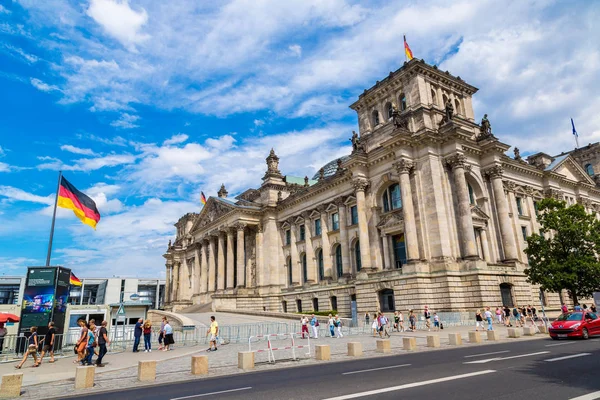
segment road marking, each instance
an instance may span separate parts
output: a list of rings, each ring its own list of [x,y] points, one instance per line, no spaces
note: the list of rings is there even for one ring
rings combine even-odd
[[[177,400],[190,399],[198,397],[202,397],[232,392],[247,390],[252,389],[252,387],[245,387],[241,388],[227,390],[214,392],[195,395],[180,397],[169,399],[172,400]]]
[[[600,391],[596,391],[598,392],[595,392],[584,395],[575,398],[569,399],[572,400],[593,400],[600,399]]]
[[[464,358],[470,358],[482,356],[484,356],[498,354],[511,352],[508,350],[503,350],[505,351],[500,351],[494,352],[477,354],[464,356]]]
[[[549,353],[549,351],[541,351],[543,352],[530,353],[507,357],[500,357],[488,359],[473,361],[463,363],[466,364],[481,364],[493,361],[498,361],[512,359],[525,357],[538,355],[545,354]]]
[[[411,364],[401,364],[403,365],[398,365],[382,367],[378,368],[369,369],[357,371],[347,372],[341,374],[343,375],[348,375],[360,373],[365,372],[375,371],[402,367],[411,366]]]
[[[485,370],[476,372],[458,375],[418,382],[411,383],[387,388],[346,395],[325,399],[323,400],[345,400],[374,395],[411,388],[433,384],[465,378],[487,374],[497,372],[494,370]]]
[[[563,343],[558,343],[545,345],[545,347],[550,347],[559,346],[575,344],[578,342],[565,342]]]
[[[574,354],[572,355],[555,358],[545,360],[543,361],[551,362],[558,361],[575,358],[591,355],[591,353],[580,353],[578,354]]]

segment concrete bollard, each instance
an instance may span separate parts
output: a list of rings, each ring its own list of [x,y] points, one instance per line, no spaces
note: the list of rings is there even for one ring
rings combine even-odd
[[[391,344],[389,339],[380,339],[376,341],[376,346],[377,344],[376,351],[378,353],[390,353],[391,351]]]
[[[428,335],[427,338],[427,347],[431,347],[435,348],[440,347],[440,339],[439,335]]]
[[[348,350],[348,356],[361,356],[363,355],[362,344],[363,343],[357,342],[350,342],[347,344]]]
[[[527,326],[523,328],[523,335],[526,336],[534,336],[536,332],[536,331],[535,327],[531,326]]]
[[[191,373],[194,375],[204,375],[208,374],[208,357],[204,355],[195,355],[197,356],[192,356],[191,361]]]
[[[21,393],[22,382],[23,378],[23,373],[19,373],[15,374],[7,374],[2,376],[2,382],[0,388],[0,398],[8,398],[19,397]]]
[[[499,339],[499,332],[497,331],[491,330],[493,331],[487,331],[487,340],[490,341],[498,341]]]
[[[481,335],[479,331],[470,331],[468,332],[469,336],[469,342],[472,343],[481,343],[482,341]]]
[[[507,330],[509,339],[510,338],[517,338],[521,337],[522,333],[522,330],[519,328],[508,328]]]
[[[540,333],[544,334],[548,334],[549,333],[548,331],[548,327],[544,325],[540,325],[542,326],[539,326]]]
[[[144,361],[138,361],[138,381],[143,382],[154,381],[156,377],[156,366],[157,362],[154,360],[146,360]]]
[[[416,350],[417,347],[416,342],[416,338],[414,337],[404,337],[403,340],[403,347],[405,351],[412,351]]]
[[[462,345],[462,337],[460,333],[449,333],[448,336],[450,345]]]
[[[255,352],[251,351],[244,351],[242,352],[238,352],[238,368],[240,369],[247,370],[254,369],[255,363]]]
[[[76,368],[75,385],[75,389],[91,388],[94,386],[95,368],[97,367],[91,366],[78,366]]]
[[[325,361],[330,360],[330,346],[328,345],[316,345],[315,348],[316,359]]]

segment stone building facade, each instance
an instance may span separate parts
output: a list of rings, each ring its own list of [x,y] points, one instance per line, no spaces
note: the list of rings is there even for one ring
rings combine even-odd
[[[550,307],[559,306],[558,294],[542,294],[526,281],[525,237],[540,230],[536,215],[536,201],[549,196],[583,204],[590,212],[600,212],[600,191],[595,181],[600,149],[597,145],[552,157],[541,152],[522,160],[517,148],[513,158],[505,154],[511,148],[494,137],[487,115],[478,125],[473,112],[472,97],[478,90],[459,78],[415,58],[360,95],[351,108],[357,112],[359,132],[352,135],[353,153],[324,166],[312,179],[284,176],[279,169],[279,159],[273,149],[266,159],[266,172],[259,188],[247,190],[231,200],[224,186],[199,212],[185,215],[177,222],[177,237],[166,253],[167,283],[166,309],[177,311],[192,305],[212,303],[214,309],[242,309],[287,312],[335,309],[347,317],[355,301],[359,312],[422,309],[425,304],[439,311],[463,311],[487,305],[539,304],[540,298]]]

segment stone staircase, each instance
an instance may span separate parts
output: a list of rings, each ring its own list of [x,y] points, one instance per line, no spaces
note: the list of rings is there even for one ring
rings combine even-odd
[[[204,304],[200,304],[191,306],[178,311],[179,314],[191,314],[204,313],[208,313],[212,311],[212,303],[208,303]]]

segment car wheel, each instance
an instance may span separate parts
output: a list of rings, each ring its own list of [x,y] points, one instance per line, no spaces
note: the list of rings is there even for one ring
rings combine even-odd
[[[585,340],[589,339],[589,333],[587,329],[585,328],[583,328],[582,331],[582,339]]]
[[[549,336],[553,339],[551,340],[558,340],[558,337],[556,336]]]

